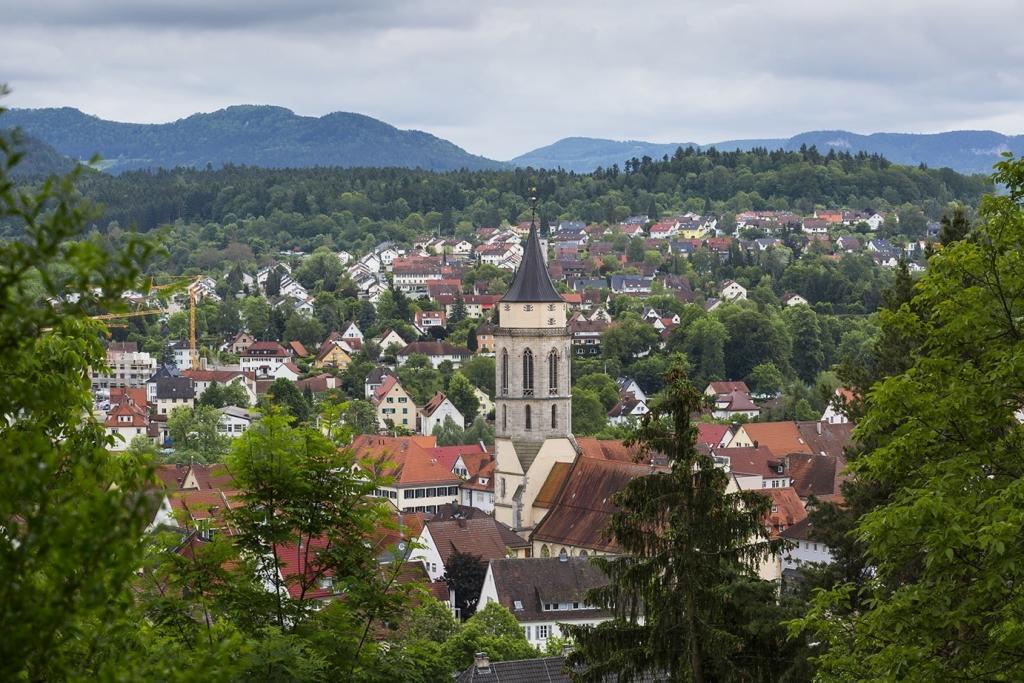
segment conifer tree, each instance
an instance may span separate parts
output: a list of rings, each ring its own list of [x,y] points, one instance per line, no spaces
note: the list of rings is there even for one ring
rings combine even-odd
[[[771,500],[755,491],[727,492],[729,476],[696,447],[696,427],[689,418],[703,405],[701,395],[689,382],[681,365],[669,371],[667,385],[627,444],[639,446],[645,458],[656,452],[667,457],[671,469],[636,478],[614,498],[618,509],[612,518],[607,532],[620,549],[621,556],[594,560],[608,576],[610,585],[590,592],[588,602],[611,612],[614,618],[597,626],[565,626],[576,645],[569,664],[581,667],[581,679],[595,681],[617,674],[619,681],[634,680],[651,671],[667,672],[672,680],[723,680],[739,672],[747,640],[744,624],[730,604],[740,586],[756,582],[756,566],[780,548],[780,540],[770,540],[763,521]]]

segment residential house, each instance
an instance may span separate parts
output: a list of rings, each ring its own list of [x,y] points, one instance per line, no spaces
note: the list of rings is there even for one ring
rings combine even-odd
[[[191,367],[191,348],[188,341],[178,340],[167,344],[168,349],[172,351],[173,363],[177,368],[182,369]]]
[[[218,426],[218,431],[222,434],[231,438],[236,438],[244,433],[252,424],[257,418],[257,414],[243,407],[231,406],[226,406],[218,409],[221,414]]]
[[[607,414],[608,421],[615,425],[621,425],[633,422],[638,418],[648,413],[649,411],[646,401],[637,397],[633,393],[629,393],[620,394],[619,400]]]
[[[720,290],[719,296],[722,300],[727,301],[745,300],[747,297],[747,289],[732,279],[724,281]]]
[[[460,502],[462,506],[479,509],[488,514],[492,514],[494,509],[494,479],[496,467],[496,461],[491,459],[486,462],[474,473],[467,474],[465,480],[460,485]]]
[[[396,376],[390,367],[383,365],[379,365],[370,372],[364,382],[364,388],[365,396],[368,400],[373,397],[374,393],[383,383],[385,378],[389,376],[394,377]]]
[[[808,305],[808,301],[800,295],[795,293],[788,293],[782,297],[782,305],[789,307],[800,305]]]
[[[432,434],[435,427],[444,424],[449,417],[458,427],[465,428],[464,416],[447,397],[444,393],[438,392],[423,406],[419,410],[419,430],[421,434],[428,435]]]
[[[237,355],[241,355],[247,350],[249,346],[257,341],[255,337],[247,332],[243,331],[237,334],[222,346],[220,350],[228,352]]]
[[[149,425],[147,402],[147,390],[143,387],[114,387],[109,390],[111,407],[107,412],[107,416],[104,423],[107,435],[115,437],[114,443],[108,448],[112,451],[125,451],[133,438],[140,436],[146,436]]]
[[[314,368],[334,367],[342,370],[346,369],[352,361],[349,351],[351,347],[341,339],[336,337],[337,333],[333,333],[328,338],[321,346],[314,360]]]
[[[187,377],[192,380],[195,392],[195,399],[200,400],[203,394],[212,384],[216,383],[221,385],[236,384],[242,387],[245,391],[249,405],[254,404],[257,399],[256,381],[253,375],[247,375],[241,370],[213,369],[200,369],[182,371],[181,376]]]
[[[465,307],[467,317],[476,318],[488,317],[493,308],[502,296],[495,294],[472,294],[463,296],[463,303]],[[453,314],[454,301],[445,304],[446,311],[449,317]]]
[[[370,399],[377,411],[378,424],[381,430],[389,430],[392,426],[401,427],[410,430],[415,430],[417,425],[415,404],[409,394],[404,390],[396,377],[389,375],[384,378],[381,384]]]
[[[851,236],[842,236],[836,239],[836,252],[853,253],[859,252],[861,248],[861,244],[858,238]]]
[[[442,578],[446,571],[446,564],[454,553],[474,555],[486,561],[507,558],[529,558],[530,543],[514,532],[507,526],[490,517],[476,517],[468,519],[453,519],[438,521],[427,521],[417,542],[420,547],[411,552],[410,561],[423,561],[431,580]]]
[[[728,425],[715,423],[706,423],[702,422],[697,425],[698,431],[697,442],[698,446],[704,446],[710,449],[722,448],[726,448],[733,436],[732,428]]]
[[[155,414],[164,416],[169,415],[172,410],[178,407],[193,408],[195,401],[195,388],[192,381],[189,377],[166,377],[156,380],[155,403]]]
[[[495,347],[494,333],[497,329],[497,325],[487,322],[480,324],[476,329],[477,349],[480,354],[492,354]]]
[[[277,368],[290,360],[290,355],[277,341],[258,341],[251,344],[239,357],[242,372],[254,372],[256,377],[264,379],[273,377]]]
[[[576,357],[594,357],[600,355],[602,333],[609,327],[610,323],[600,320],[594,321],[588,320],[580,314],[576,314],[568,322],[568,328],[570,333],[573,352]]]
[[[729,444],[729,448],[740,447],[765,446],[775,455],[786,455],[792,453],[809,453],[813,452],[802,436],[795,422],[787,421],[777,422],[747,423],[739,426]]]
[[[374,491],[375,496],[389,499],[401,512],[421,512],[436,513],[440,508],[458,503],[462,478],[452,470],[463,448],[478,449],[478,446],[437,448],[434,436],[397,437],[370,435],[361,435],[354,439],[351,447],[362,467],[389,478],[391,482]]]
[[[808,565],[824,565],[834,563],[834,556],[829,546],[817,538],[810,518],[806,518],[787,527],[780,535],[784,539],[789,541],[789,545],[782,555],[782,569],[785,576],[786,570],[794,571]]]
[[[849,405],[854,401],[855,397],[852,391],[843,387],[839,387],[835,391],[820,420],[830,424],[844,424],[849,422],[849,418],[845,412],[844,407]]]
[[[618,294],[631,294],[641,296],[649,295],[652,290],[653,278],[636,275],[612,275],[610,279],[610,287],[613,293]]]
[[[293,358],[306,358],[310,356],[310,354],[303,344],[297,340],[292,340],[287,343],[286,350],[291,354]]]
[[[716,458],[716,462],[725,462],[728,466],[728,472],[737,474],[756,477],[760,479],[760,488],[784,488],[792,485],[792,480],[787,470],[784,457],[776,456],[767,447],[759,445],[755,447],[711,448],[711,455]]]
[[[627,394],[627,393],[632,394],[638,399],[642,401],[647,401],[647,397],[638,383],[633,378],[626,376],[616,379],[620,395]]]
[[[472,352],[465,348],[455,346],[445,341],[431,341],[429,342],[413,342],[397,352],[396,356],[399,365],[403,365],[411,355],[418,354],[427,356],[434,368],[438,368],[444,361],[449,361],[457,367],[472,356]]]
[[[406,346],[407,342],[396,332],[392,329],[388,329],[377,339],[377,343],[382,352],[386,352],[390,349],[395,348],[396,350]]]
[[[492,559],[489,563],[479,598],[478,610],[493,602],[502,605],[514,615],[529,642],[536,647],[543,649],[549,638],[562,637],[562,624],[594,626],[611,618],[612,614],[587,603],[587,592],[608,585],[608,577],[585,557],[560,557],[517,559]]]
[[[428,328],[436,326],[439,327],[446,327],[447,313],[443,310],[439,311],[416,311],[414,321],[415,327],[423,333],[427,332]]]

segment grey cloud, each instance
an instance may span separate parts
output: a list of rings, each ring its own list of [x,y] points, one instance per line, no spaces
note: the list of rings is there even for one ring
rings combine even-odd
[[[69,106],[117,120],[164,121],[237,103],[273,103],[310,116],[339,110],[362,112],[400,126],[439,134],[475,153],[506,159],[569,134],[672,142],[786,136],[808,129],[845,128],[858,132],[893,131],[922,132],[969,126],[1000,126],[1006,133],[1024,132],[1024,48],[1015,35],[1024,23],[1024,5],[1003,0],[975,0],[969,4],[920,0],[839,2],[669,0],[597,3],[584,0],[499,2],[452,0],[377,2],[187,0],[174,6],[61,0],[24,5],[7,13],[18,28],[0,46],[0,75],[15,89],[8,106]]]

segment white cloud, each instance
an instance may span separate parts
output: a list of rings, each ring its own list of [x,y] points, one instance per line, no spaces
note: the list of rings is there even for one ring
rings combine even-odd
[[[387,2],[186,0],[155,8],[151,3],[73,0],[39,3],[17,0],[5,12],[6,39],[0,44],[0,75],[15,89],[8,106],[73,106],[105,118],[134,121],[165,121],[238,103],[278,104],[310,116],[339,110],[361,112],[397,125],[436,133],[476,153],[505,159],[565,136],[580,135],[674,142],[784,136],[805,130],[832,128],[919,132],[983,126],[1024,133],[1024,50],[1016,35],[1024,21],[1024,4],[1005,0],[962,2],[868,0],[839,2],[662,0],[655,2],[527,1],[487,3],[453,0]]]

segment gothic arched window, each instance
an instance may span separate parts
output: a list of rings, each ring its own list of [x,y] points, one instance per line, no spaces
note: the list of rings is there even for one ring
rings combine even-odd
[[[527,348],[523,353],[523,396],[534,396],[534,361],[532,351]]]
[[[501,395],[508,395],[509,376],[508,357],[508,353],[506,349],[502,349],[501,366]]]
[[[551,429],[557,429],[557,409],[555,405],[551,405]]]
[[[550,557],[550,551],[549,547],[545,544],[543,544],[540,551],[541,557],[545,558]]]
[[[525,430],[532,430],[532,421],[531,406],[527,405],[525,408]]]
[[[559,363],[557,351],[552,349],[549,354],[548,359],[549,381],[549,394],[554,395],[558,393],[558,367]]]

